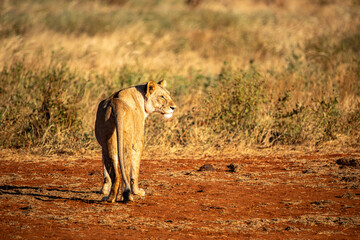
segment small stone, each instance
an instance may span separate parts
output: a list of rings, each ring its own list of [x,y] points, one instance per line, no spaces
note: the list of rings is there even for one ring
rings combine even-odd
[[[27,207],[22,207],[19,209],[24,210],[31,210],[33,208],[30,206],[25,206]]]
[[[349,167],[360,168],[360,159],[357,159],[349,157],[343,157],[345,158],[341,158],[336,160],[336,164],[340,165],[340,168],[347,167]]]
[[[210,164],[206,164],[202,166],[201,166],[198,171],[215,171],[215,168]]]
[[[227,166],[229,172],[237,172],[238,170],[238,165],[231,163],[231,164]]]
[[[357,198],[356,197],[356,195],[355,194],[351,192],[348,192],[340,196],[340,198],[353,199]]]

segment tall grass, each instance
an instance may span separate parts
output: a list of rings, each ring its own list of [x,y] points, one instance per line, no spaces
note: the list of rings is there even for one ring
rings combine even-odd
[[[99,101],[119,89],[151,80],[158,81],[165,78],[178,106],[173,119],[163,122],[158,115],[152,115],[147,120],[146,137],[145,141],[147,149],[155,148],[179,150],[186,152],[214,149],[221,150],[225,147],[235,148],[240,145],[254,146],[295,145],[316,147],[330,141],[338,141],[339,146],[358,146],[360,128],[359,34],[360,18],[358,14],[360,6],[353,1],[280,1],[229,1],[225,3],[217,1],[204,1],[195,8],[189,7],[182,1],[119,1],[26,1],[2,1],[0,7],[0,101],[0,143],[3,148],[28,148],[34,151],[64,151],[75,152],[82,148],[98,148],[93,133],[96,108]]]

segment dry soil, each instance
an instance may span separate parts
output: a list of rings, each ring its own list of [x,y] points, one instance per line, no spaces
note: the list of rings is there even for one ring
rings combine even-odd
[[[224,157],[200,159],[142,159],[140,186],[147,192],[145,198],[135,197],[135,201],[125,204],[118,202],[112,204],[101,201],[102,196],[97,193],[101,187],[102,176],[100,155],[74,157],[66,155],[49,157],[19,154],[13,151],[1,150],[0,155],[0,239],[179,239],[360,239],[360,199],[359,164],[360,154],[282,154],[275,156],[235,156],[230,159]],[[212,165],[201,168],[205,164]]]

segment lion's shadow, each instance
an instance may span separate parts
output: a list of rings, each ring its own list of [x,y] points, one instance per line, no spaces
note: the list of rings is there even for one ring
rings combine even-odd
[[[95,203],[102,203],[102,201],[100,200],[89,199],[77,197],[68,197],[60,196],[56,194],[48,194],[52,192],[57,193],[72,193],[80,195],[83,194],[90,194],[99,193],[95,191],[81,191],[69,190],[54,188],[47,188],[37,187],[25,186],[5,185],[1,185],[0,188],[0,192],[2,195],[7,194],[12,195],[33,196],[35,199],[43,201],[64,200],[75,201],[79,201],[90,204]]]

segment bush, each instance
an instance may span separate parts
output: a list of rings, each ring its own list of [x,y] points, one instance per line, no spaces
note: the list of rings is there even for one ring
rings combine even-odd
[[[30,70],[21,63],[17,63],[9,67],[4,67],[0,73],[0,82],[4,83],[1,89],[1,94],[0,117],[1,123],[0,136],[0,142],[3,147],[40,147],[45,150],[62,149],[78,147],[80,141],[84,139],[81,117],[79,117],[78,112],[80,99],[84,92],[85,84],[83,80],[78,78],[73,74],[69,70],[66,66],[56,67],[52,66],[48,69],[36,70],[32,69]]]
[[[257,125],[258,118],[261,114],[261,105],[266,102],[266,95],[264,89],[264,79],[253,67],[248,71],[235,71],[230,67],[224,64],[224,67],[218,78],[217,84],[204,104],[204,106],[207,106],[205,111],[207,124],[215,134],[219,134],[224,138],[229,141],[240,138],[244,139],[248,136],[252,136]]]

